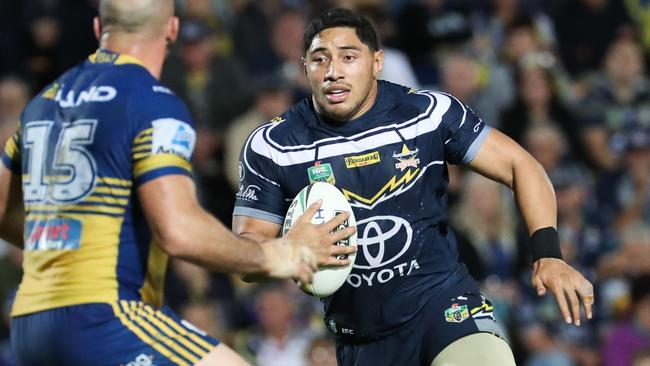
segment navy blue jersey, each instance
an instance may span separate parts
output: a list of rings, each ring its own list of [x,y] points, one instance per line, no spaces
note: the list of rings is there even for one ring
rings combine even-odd
[[[303,100],[279,117],[255,130],[247,140],[240,158],[240,184],[234,215],[248,216],[281,224],[291,201],[302,188],[315,181],[331,182],[342,191],[352,207],[358,223],[358,252],[353,270],[346,282],[334,295],[324,300],[326,317],[331,328],[339,333],[351,333],[366,336],[378,336],[394,331],[414,317],[437,291],[453,280],[467,275],[466,269],[457,262],[457,248],[452,235],[447,229],[447,191],[448,177],[446,163],[467,164],[475,157],[488,132],[486,124],[468,108],[451,95],[439,92],[411,89],[379,80],[377,99],[373,107],[360,118],[343,123],[329,121],[317,114],[310,99]]]

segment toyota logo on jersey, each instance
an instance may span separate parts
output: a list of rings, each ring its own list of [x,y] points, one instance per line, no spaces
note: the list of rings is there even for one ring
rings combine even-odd
[[[347,278],[347,283],[354,287],[367,286],[372,286],[377,283],[386,283],[394,278],[410,275],[412,271],[420,267],[415,259],[407,260],[404,257],[412,243],[413,230],[407,220],[396,216],[385,215],[387,216],[376,216],[361,220],[357,222],[358,243],[358,250],[353,273]]]

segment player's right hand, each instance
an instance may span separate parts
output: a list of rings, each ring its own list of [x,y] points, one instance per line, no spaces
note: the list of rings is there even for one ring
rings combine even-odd
[[[311,223],[311,219],[315,216],[322,203],[318,202],[311,205],[307,211],[299,218],[285,236],[263,245],[269,264],[269,276],[277,278],[293,278],[303,283],[311,283],[313,273],[320,267],[335,267],[346,266],[350,264],[350,259],[338,259],[337,256],[345,256],[356,252],[356,247],[333,245],[355,233],[357,227],[348,227],[342,230],[335,231],[335,229],[349,218],[349,213],[341,213],[329,221],[318,225]]]

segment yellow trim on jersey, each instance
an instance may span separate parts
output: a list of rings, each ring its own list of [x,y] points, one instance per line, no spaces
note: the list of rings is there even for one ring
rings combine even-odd
[[[16,135],[13,135],[12,137],[7,140],[6,145],[4,151],[7,156],[12,160],[16,160],[20,155],[20,151],[19,146],[16,140],[17,140]]]
[[[42,97],[48,99],[54,100],[55,99],[57,94],[61,88],[62,86],[58,82],[54,82],[51,87],[42,94]]]
[[[133,183],[129,180],[120,179],[116,178],[104,177],[98,177],[98,182],[101,183],[111,185],[115,185],[127,187],[131,187]]]
[[[116,269],[118,258],[119,236],[124,218],[101,215],[63,213],[43,215],[36,215],[26,212],[26,221],[59,218],[69,218],[83,222],[78,250],[32,250],[24,251],[23,276],[12,310],[12,316],[22,315],[54,308],[86,303],[110,303],[118,300],[118,285]]]
[[[124,54],[120,54],[108,52],[98,49],[95,53],[90,55],[88,58],[89,61],[93,63],[112,63],[116,65],[134,64],[139,65],[144,67],[144,64],[136,57]]]
[[[134,138],[133,143],[134,145],[137,144],[151,141],[153,136],[153,128],[149,128],[139,132],[137,136]]]
[[[483,303],[481,306],[477,307],[471,309],[470,313],[473,315],[482,310],[489,311],[493,310],[493,306],[488,305],[487,303]]]
[[[147,320],[142,318],[143,311],[141,308],[144,303],[132,301],[128,302],[124,301],[120,301],[120,305],[125,311],[130,321],[135,325],[144,330],[154,338],[160,346],[165,347],[175,353],[192,362],[192,364],[197,363],[200,359],[176,343],[170,338],[165,335],[158,329],[151,325]]]
[[[98,202],[108,204],[127,206],[129,201],[129,199],[125,198],[117,198],[102,196],[91,196],[85,199],[84,198],[84,202]]]
[[[132,153],[143,152],[141,151],[151,150],[152,148],[152,144],[145,143],[134,147],[132,149]]]
[[[156,313],[160,313],[160,310],[153,310],[150,306],[146,305],[139,307],[138,315],[144,316],[149,322],[153,324],[170,337],[190,350],[194,353],[202,357],[210,351],[200,347],[185,336],[174,330],[168,325],[158,318],[153,315]]]
[[[139,291],[143,301],[158,306],[162,306],[163,302],[164,282],[168,259],[168,255],[164,252],[156,241],[152,240],[149,246],[148,263],[147,263],[145,280],[142,287]]]
[[[127,317],[127,316],[122,310],[119,304],[113,303],[112,305],[115,316],[120,319],[123,325],[127,327],[130,330],[144,342],[149,345],[161,354],[177,364],[183,366],[190,366],[190,364],[180,359],[175,355],[168,349],[159,343],[152,339],[145,333],[131,322]]]
[[[137,153],[133,154],[132,158],[135,162],[135,160],[139,160],[147,157],[152,155],[150,150],[145,152]]]
[[[190,163],[184,159],[176,155],[170,154],[155,154],[134,163],[133,170],[134,168],[134,176],[137,178],[148,172],[161,168],[168,167],[178,167],[190,172],[192,171]]]
[[[381,197],[387,193],[393,192],[397,189],[406,185],[411,182],[414,178],[418,176],[420,170],[419,168],[414,170],[407,170],[405,174],[398,180],[396,176],[391,177],[391,178],[374,196],[370,198],[366,198],[362,196],[352,192],[345,189],[341,189],[347,201],[355,200],[367,204],[371,204]]]
[[[125,208],[115,207],[96,205],[92,206],[78,205],[57,205],[37,204],[32,205],[26,205],[25,208],[26,212],[33,211],[80,211],[91,215],[94,213],[101,213],[112,214],[117,215],[125,213]]]
[[[169,317],[161,311],[156,311],[154,314],[157,318],[169,325],[182,335],[190,338],[196,343],[207,350],[211,350],[214,346],[178,324],[175,320]]]
[[[131,189],[126,189],[110,187],[97,187],[94,189],[94,193],[109,194],[116,196],[125,197],[129,197],[131,193]]]
[[[149,136],[143,136],[139,138],[135,138],[138,140],[134,140],[133,145],[134,143],[134,146],[143,144],[150,143],[153,141],[153,136],[151,135],[147,135]]]

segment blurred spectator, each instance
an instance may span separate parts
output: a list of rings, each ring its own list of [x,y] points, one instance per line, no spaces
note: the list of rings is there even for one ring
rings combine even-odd
[[[510,76],[505,69],[497,66],[480,63],[476,58],[462,52],[452,51],[442,57],[441,65],[441,82],[440,89],[453,95],[469,106],[489,124],[498,126],[502,109],[511,102],[514,93]]]
[[[650,366],[650,347],[647,347],[647,348],[643,350],[636,353],[632,364],[634,366]]]
[[[218,303],[213,301],[192,301],[185,304],[179,313],[179,314],[184,320],[192,324],[197,329],[201,330],[225,343],[230,345],[225,326],[220,320],[218,315],[220,308]]]
[[[622,0],[572,0],[560,2],[561,6],[553,16],[557,37],[562,42],[559,42],[559,52],[566,67],[571,74],[577,76],[598,68],[607,49],[611,43],[622,34],[630,33],[629,26],[630,22],[623,4]]]
[[[530,1],[508,0],[490,0],[488,5],[483,7],[477,6],[477,8],[472,16],[472,25],[474,33],[474,43],[481,53],[486,53],[492,55],[502,49],[506,41],[508,29],[510,25],[515,23],[520,19],[530,19],[531,23],[531,28],[534,29],[538,39],[541,43],[550,47],[555,44],[555,38],[552,20],[545,14],[541,12],[534,12],[530,5]]]
[[[568,143],[558,128],[551,124],[541,124],[531,126],[525,133],[523,137],[523,142],[522,146],[542,165],[548,173],[559,166],[566,155],[568,150]]]
[[[291,297],[284,283],[275,283],[261,286],[255,299],[255,308],[259,323],[259,328],[251,331],[240,333],[235,345],[240,354],[248,354],[255,358],[258,366],[298,366],[307,365],[307,354],[310,342],[313,336],[308,330],[298,330],[296,326],[296,306],[298,302]]]
[[[14,77],[7,77],[0,79],[0,145],[4,146],[9,137],[15,132],[22,110],[30,98],[30,93],[27,84],[21,79]]]
[[[435,85],[439,83],[437,68],[435,64],[435,52],[450,47],[455,47],[471,38],[471,25],[468,18],[470,11],[468,5],[458,1],[440,0],[416,0],[405,4],[397,17],[397,28],[396,43],[408,56],[413,66],[418,79],[422,85]]]
[[[502,188],[499,184],[471,172],[465,177],[462,196],[459,203],[452,214],[452,220],[457,230],[463,233],[478,251],[486,266],[487,274],[496,275],[500,280],[505,281],[512,278],[512,266],[516,248],[514,234],[515,220],[512,202],[506,198]]]
[[[383,65],[380,79],[389,81],[398,84],[414,88],[419,88],[419,83],[408,58],[401,50],[389,46],[386,41],[393,36],[394,30],[394,25],[391,19],[387,17],[385,5],[379,3],[358,7],[357,10],[364,16],[369,19],[375,28],[380,46],[384,53]]]
[[[269,55],[272,51],[269,37],[271,26],[271,19],[273,15],[266,13],[262,3],[266,2],[247,0],[237,0],[232,3],[235,13],[234,23],[232,27],[232,31],[235,53],[244,63],[249,74],[253,69],[253,65],[261,55]]]
[[[207,26],[216,31],[214,34],[213,40],[216,53],[223,56],[232,56],[234,52],[233,47],[233,43],[229,33],[224,30],[226,26],[217,11],[217,7],[214,0],[185,0],[177,13],[181,20],[181,25],[184,21],[196,19],[204,22]]]
[[[567,155],[571,158],[580,160],[584,163],[591,163],[590,156],[583,141],[577,120],[573,113],[563,105],[558,94],[557,86],[553,81],[552,76],[548,70],[540,66],[522,66],[518,70],[517,76],[518,82],[518,94],[514,104],[503,113],[501,125],[501,130],[519,143],[523,144],[524,136],[529,128],[535,125],[551,125],[556,126],[568,142],[568,148]]]
[[[239,156],[246,139],[251,132],[262,124],[268,122],[272,119],[279,116],[293,104],[292,94],[290,85],[283,79],[276,77],[270,76],[258,79],[253,85],[253,88],[257,94],[253,108],[235,120],[226,133],[226,147],[224,159],[224,168],[226,176],[233,189],[241,191],[244,188],[239,186],[240,179],[238,166]]]
[[[6,243],[0,240],[0,247],[3,253],[0,257],[0,302],[2,314],[2,318],[0,324],[0,366],[17,366],[18,362],[13,352],[9,339],[10,319],[10,314],[13,302],[18,285],[22,276],[22,264],[23,254],[22,250],[15,246]]]
[[[195,304],[219,304],[219,307],[212,307],[213,316],[218,316],[217,328],[222,329],[237,326],[241,316],[234,293],[234,288],[229,276],[217,273],[212,273],[191,263],[180,260],[170,260],[169,269],[165,283],[165,295],[166,305],[178,313],[182,313],[186,307]]]
[[[335,343],[331,336],[325,335],[313,339],[309,346],[308,353],[308,361],[307,366],[337,366]]]
[[[650,225],[640,223],[639,224],[627,226],[620,234],[620,246],[614,251],[601,258],[598,268],[598,273],[601,281],[608,278],[615,277],[619,277],[636,276],[650,273]]]
[[[257,49],[254,56],[248,60],[249,70],[252,76],[256,78],[271,75],[279,75],[289,81],[297,89],[298,97],[307,96],[309,89],[308,82],[304,72],[302,59],[304,55],[303,46],[303,37],[306,25],[305,16],[299,10],[287,9],[274,17],[270,27],[270,33],[255,32],[258,38],[261,34],[269,37],[270,51]],[[261,53],[265,57],[259,57]]]
[[[59,59],[61,70],[65,70],[81,62],[85,61],[89,54],[94,53],[98,46],[97,40],[92,28],[92,20],[98,13],[99,0],[68,0],[62,1],[58,0],[58,16],[60,27],[60,40],[57,54]],[[53,80],[43,80],[48,83]]]
[[[622,38],[615,41],[608,49],[604,64],[604,69],[588,80],[589,90],[587,95],[579,107],[579,113],[585,125],[585,137],[591,154],[601,169],[613,169],[618,160],[618,153],[621,149],[620,136],[625,132],[641,128],[650,128],[650,82],[644,74],[644,62],[640,45],[634,40]]]
[[[624,140],[625,151],[623,157],[623,161],[625,168],[625,172],[618,182],[615,195],[617,201],[618,213],[614,223],[619,230],[629,225],[637,223],[650,223],[650,129],[646,130],[638,130],[627,133]]]
[[[52,15],[43,15],[35,19],[30,23],[29,34],[29,39],[27,45],[26,73],[29,75],[35,89],[40,90],[57,77],[64,70],[57,53],[61,35],[60,20]]]
[[[525,326],[522,332],[523,342],[526,349],[530,355],[524,366],[575,366],[567,352],[562,350],[559,343],[550,335],[547,329],[539,324],[534,323]]]
[[[636,352],[647,351],[650,347],[650,274],[647,274],[635,277],[632,281],[630,319],[616,326],[607,338],[603,352],[603,361],[605,366],[632,366],[639,363],[633,363]]]
[[[538,67],[544,68],[552,79],[557,94],[564,100],[573,100],[575,92],[570,76],[566,71],[562,61],[555,53],[553,32],[538,24],[535,19],[529,16],[520,16],[511,21],[506,27],[505,42],[501,50],[502,58],[510,68],[511,74],[516,74],[519,68]]]
[[[587,172],[578,165],[566,164],[549,171],[549,176],[555,189],[558,208],[558,228],[564,260],[578,270],[591,281],[597,280],[594,270],[600,255],[603,250],[614,246],[614,235],[600,226],[595,211],[595,203],[590,200],[591,185]]]
[[[216,155],[223,147],[223,133],[233,119],[248,108],[250,101],[250,91],[247,84],[247,77],[235,61],[215,54],[212,29],[200,20],[188,20],[183,23],[179,32],[180,50],[180,57],[170,60],[163,73],[163,81],[184,100],[188,103],[198,129],[194,161],[196,169],[208,174],[215,174],[215,168],[211,164]]]

